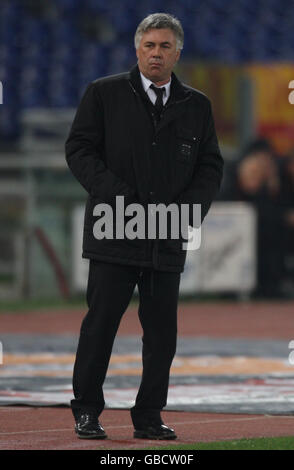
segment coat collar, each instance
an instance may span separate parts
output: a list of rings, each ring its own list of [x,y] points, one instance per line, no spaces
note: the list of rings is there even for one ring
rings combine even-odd
[[[186,87],[185,88],[172,71],[171,80],[171,84],[170,97],[168,101],[168,105],[177,103],[188,98],[192,94]],[[134,89],[141,97],[144,101],[149,101],[148,96],[144,90],[141,79],[139,68],[137,64],[130,70],[130,80],[131,84]]]

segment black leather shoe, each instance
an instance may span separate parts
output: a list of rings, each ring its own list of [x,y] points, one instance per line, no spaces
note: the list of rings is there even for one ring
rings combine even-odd
[[[97,417],[97,415],[89,412],[85,412],[80,415],[76,422],[75,431],[79,438],[90,439],[103,439],[107,438],[107,436]]]
[[[169,440],[176,439],[177,437],[174,431],[174,430],[163,424],[147,424],[145,425],[139,426],[135,428],[134,434],[134,438],[148,439],[163,440]]]

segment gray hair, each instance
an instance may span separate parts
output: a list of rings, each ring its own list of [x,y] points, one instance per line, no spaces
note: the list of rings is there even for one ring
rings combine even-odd
[[[184,40],[184,32],[181,24],[179,20],[175,17],[169,14],[163,13],[153,13],[144,18],[138,26],[135,35],[134,40],[135,44],[135,48],[138,49],[141,40],[144,33],[152,29],[164,29],[166,28],[172,30],[175,35],[176,39],[176,46],[178,50],[183,48]]]

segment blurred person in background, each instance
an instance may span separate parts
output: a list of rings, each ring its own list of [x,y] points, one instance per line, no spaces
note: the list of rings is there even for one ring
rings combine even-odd
[[[271,145],[266,139],[256,139],[249,144],[239,159],[231,165],[224,179],[224,185],[219,198],[225,200],[249,202],[256,209],[257,217],[257,288],[253,294],[258,297],[276,298],[282,296],[283,260],[283,240],[284,216],[281,201],[281,185],[279,167]]]
[[[285,280],[287,284],[290,294],[293,294],[294,290],[294,212],[294,147],[289,153],[289,155],[283,158],[281,164],[281,203],[283,210],[284,217],[283,218],[284,225],[283,234],[284,260]]]
[[[155,13],[145,18],[138,27],[135,36],[135,45],[138,62],[130,72],[95,80],[88,86],[79,106],[66,145],[66,158],[71,171],[89,194],[86,206],[84,226],[83,257],[90,259],[87,298],[89,310],[82,323],[73,376],[74,399],[70,403],[76,422],[75,430],[79,438],[105,438],[106,434],[98,419],[105,405],[102,387],[106,374],[114,341],[121,318],[127,308],[137,283],[140,297],[139,316],[143,330],[143,374],[135,405],[131,409],[131,416],[135,430],[134,437],[156,439],[176,439],[176,433],[162,422],[160,412],[167,402],[170,367],[176,350],[177,326],[177,311],[180,277],[187,254],[180,239],[96,239],[93,234],[94,217],[93,208],[101,201],[116,209],[116,195],[124,196],[125,206],[136,201],[144,207],[149,204],[188,204],[189,208],[196,204],[201,204],[201,221],[205,216],[220,186],[223,163],[215,131],[210,101],[204,94],[181,83],[172,71],[180,56],[184,35],[180,22],[169,14]],[[191,212],[190,226],[193,221]]]

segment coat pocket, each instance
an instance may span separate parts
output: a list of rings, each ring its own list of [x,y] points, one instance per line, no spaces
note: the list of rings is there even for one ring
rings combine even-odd
[[[193,162],[196,154],[199,143],[199,139],[194,131],[186,128],[178,128],[176,135],[177,142],[176,149],[176,160],[184,164],[189,164]]]
[[[102,203],[102,201],[98,198],[94,198],[93,196],[89,195],[88,196],[85,207],[84,220],[84,227],[88,229],[88,230],[92,230],[95,222],[98,219],[93,214],[94,207],[98,204]]]

